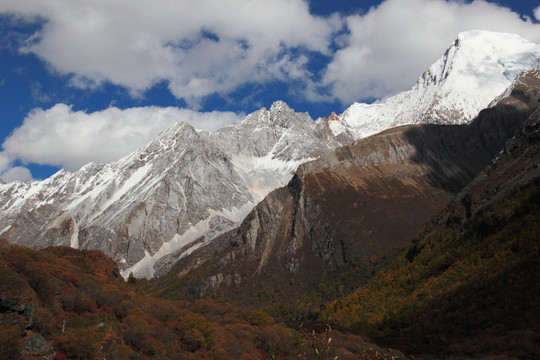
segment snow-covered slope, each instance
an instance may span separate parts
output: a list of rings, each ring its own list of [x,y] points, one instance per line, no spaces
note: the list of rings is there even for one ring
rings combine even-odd
[[[400,93],[385,100],[373,104],[355,103],[340,115],[318,120],[319,126],[330,129],[344,145],[355,140],[372,135],[386,129],[400,125],[422,123],[457,124],[471,121],[481,109],[486,107],[512,83],[519,73],[532,68],[540,68],[540,45],[529,42],[514,34],[499,33],[473,30],[460,34],[444,55],[426,70],[411,90]]]
[[[317,157],[336,146],[327,142],[316,128],[315,123],[307,114],[297,114],[283,102],[276,102],[269,110],[261,109],[243,120],[216,133],[198,132],[188,124],[179,123],[163,133],[143,148],[116,162],[108,164],[90,164],[75,172],[61,171],[43,182],[0,184],[0,237],[5,237],[11,242],[38,248],[59,245],[102,250],[116,261],[127,274],[132,270],[136,276],[152,276],[154,263],[164,256],[179,250],[188,253],[204,242],[233,227],[269,192],[289,181],[298,164]]]
[[[317,128],[312,118],[306,113],[297,113],[282,101],[276,101],[269,110],[261,109],[249,115],[235,124],[227,126],[214,133],[207,133],[208,138],[229,153],[235,168],[246,181],[251,192],[257,201],[262,200],[270,191],[287,183],[298,166],[306,161],[314,159],[335,148],[339,145],[333,137]]]

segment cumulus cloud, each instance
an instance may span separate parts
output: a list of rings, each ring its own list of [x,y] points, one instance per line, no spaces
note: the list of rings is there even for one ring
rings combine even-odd
[[[118,159],[143,146],[163,130],[180,121],[188,122],[201,129],[214,130],[238,120],[239,115],[231,112],[210,112],[204,113],[172,107],[163,108],[157,107],[141,107],[122,110],[114,107],[101,111],[90,113],[72,110],[70,106],[63,104],[58,104],[47,110],[35,109],[25,118],[24,123],[9,136],[2,145],[4,151],[0,155],[0,166],[4,166],[4,172],[14,158],[24,163],[56,165],[69,170],[75,170],[91,161],[108,162]],[[18,175],[23,170],[18,169]]]
[[[247,82],[263,82],[288,78],[301,78],[306,76],[305,62],[301,55],[291,55],[288,49],[303,49],[327,54],[334,30],[340,26],[338,17],[322,18],[310,14],[307,2],[300,0],[202,0],[156,1],[138,0],[128,1],[61,0],[55,1],[28,0],[2,2],[0,12],[7,12],[45,22],[40,30],[27,40],[22,50],[37,55],[51,65],[59,73],[72,75],[72,85],[83,87],[94,87],[106,81],[129,88],[136,95],[160,81],[167,81],[173,94],[195,105],[202,97],[214,93],[226,93]]]
[[[15,181],[29,181],[33,179],[30,171],[28,168],[20,166],[16,166],[10,168],[4,172],[0,174],[0,179],[7,183]]]
[[[315,85],[330,88],[331,96],[346,104],[364,98],[373,97],[378,98],[388,96],[410,88],[425,69],[443,54],[460,32],[475,29],[517,33],[529,41],[540,42],[540,24],[535,24],[506,8],[480,0],[471,2],[435,0],[388,0],[363,15],[351,15],[346,18],[346,23],[350,33],[346,39],[346,45],[337,52],[328,67],[321,83]]]
[[[0,174],[1,174],[7,170],[9,168],[12,161],[7,155],[1,152],[0,153]]]
[[[517,33],[531,41],[540,42],[540,25],[496,4],[481,0],[386,0],[366,13],[349,15],[340,14],[324,17],[311,15],[308,0],[200,0],[156,1],[138,0],[128,1],[60,0],[52,1],[27,0],[0,2],[0,10],[42,24],[39,31],[26,40],[20,51],[36,54],[56,71],[70,76],[72,85],[83,88],[92,88],[106,82],[122,86],[139,96],[157,83],[165,81],[175,97],[183,99],[193,108],[197,108],[206,96],[216,93],[225,97],[247,83],[263,84],[274,81],[281,81],[290,85],[291,90],[313,101],[338,99],[345,104],[367,97],[384,97],[409,88],[423,71],[440,56],[461,31],[475,29]],[[328,66],[320,72],[309,67],[312,52],[331,57]]]
[[[536,19],[536,20],[540,21],[540,6],[539,6],[535,9],[534,10],[534,15]]]
[[[4,152],[0,152],[0,180],[6,182],[10,182],[18,180],[23,181],[27,181],[32,180],[32,176],[30,172],[27,168],[19,166],[13,166],[13,159]]]

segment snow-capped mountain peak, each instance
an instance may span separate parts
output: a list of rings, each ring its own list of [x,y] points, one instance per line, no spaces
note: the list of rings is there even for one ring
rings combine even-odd
[[[223,128],[213,133],[206,133],[209,139],[230,155],[231,160],[239,174],[244,178],[255,200],[259,201],[272,190],[287,183],[298,166],[302,163],[320,156],[330,150],[334,149],[338,144],[333,138],[329,140],[324,132],[317,128],[312,118],[306,113],[297,113],[283,101],[275,101],[269,109],[263,108],[254,112],[238,122]]]
[[[61,171],[45,181],[29,183],[18,183],[2,185],[0,203],[3,216],[0,220],[1,231],[10,241],[34,247],[44,247],[52,245],[69,245],[73,247],[100,249],[117,261],[122,267],[135,264],[149,254],[156,254],[167,242],[188,232],[191,237],[216,234],[226,230],[241,218],[254,204],[249,191],[224,152],[214,144],[205,140],[189,124],[179,123],[165,131],[143,148],[115,162],[108,164],[90,163],[76,172]],[[168,249],[176,250],[170,243]],[[140,275],[149,276],[151,271]],[[176,246],[185,245],[177,241]],[[241,207],[250,204],[246,210]]]
[[[461,33],[443,55],[422,74],[412,89],[373,104],[354,103],[333,121],[326,121],[330,130],[340,139],[342,144],[374,134],[391,127],[407,124],[422,123],[433,123],[458,124],[470,121],[497,96],[503,92],[522,71],[540,67],[540,45],[528,41],[515,34],[498,33],[476,30]],[[321,125],[324,120],[318,120]]]

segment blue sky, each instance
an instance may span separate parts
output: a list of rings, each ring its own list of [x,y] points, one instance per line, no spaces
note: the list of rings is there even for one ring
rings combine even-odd
[[[61,168],[76,170],[89,161],[107,162],[115,160],[142,146],[157,134],[177,121],[186,121],[198,128],[215,130],[277,100],[284,100],[297,111],[310,113],[313,118],[341,112],[355,101],[371,102],[410,88],[422,72],[441,55],[459,32],[474,29],[517,33],[529,41],[540,43],[540,5],[534,1],[390,0],[381,1],[325,0],[202,0],[198,1],[136,0],[3,0],[0,4],[0,176],[5,181],[46,178]]]

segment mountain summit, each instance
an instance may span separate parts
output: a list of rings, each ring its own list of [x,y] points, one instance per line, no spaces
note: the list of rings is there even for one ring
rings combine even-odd
[[[424,72],[412,89],[373,104],[355,103],[338,116],[318,120],[320,127],[326,124],[343,145],[357,139],[366,137],[392,127],[408,124],[436,123],[441,124],[458,124],[470,122],[480,110],[489,106],[493,99],[505,91],[519,73],[527,70],[540,68],[540,45],[528,41],[515,34],[499,33],[475,30],[461,33],[441,57]]]
[[[217,235],[236,226],[262,198],[272,190],[287,183],[299,164],[318,157],[337,146],[337,142],[328,141],[308,114],[297,113],[283,102],[275,102],[269,110],[263,108],[241,120],[214,133],[196,131],[191,125],[180,122],[162,133],[143,148],[111,164],[90,163],[76,172],[61,171],[43,182],[0,184],[0,235],[11,242],[35,248],[42,248],[54,245],[65,245],[85,249],[99,249],[114,259],[127,276],[132,270],[136,276],[152,277],[154,263],[166,255],[179,250],[186,254]]]

